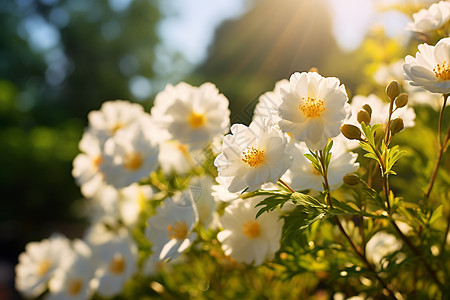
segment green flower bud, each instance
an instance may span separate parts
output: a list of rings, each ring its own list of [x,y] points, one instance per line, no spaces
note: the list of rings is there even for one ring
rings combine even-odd
[[[395,99],[395,104],[397,108],[400,108],[406,106],[408,102],[408,94],[404,93],[400,93]]]
[[[400,86],[398,82],[394,80],[389,83],[389,84],[386,88],[386,92],[387,96],[391,99],[392,102],[400,93]]]
[[[358,123],[366,122],[364,123],[369,124],[371,119],[371,117],[367,111],[363,109],[362,109],[358,111],[357,115],[357,119]]]
[[[349,124],[343,124],[341,127],[341,131],[344,136],[348,139],[353,140],[361,140],[361,133],[360,129],[356,126]]]
[[[404,123],[402,118],[398,117],[398,118],[391,120],[389,126],[389,130],[391,131],[392,135],[394,135],[399,132],[404,128]]]
[[[359,176],[356,174],[346,174],[343,178],[343,182],[348,185],[353,186],[359,184],[360,180]]]
[[[369,106],[371,105],[365,104],[362,106],[362,110],[363,108],[369,115],[371,118],[372,111],[371,107]]]

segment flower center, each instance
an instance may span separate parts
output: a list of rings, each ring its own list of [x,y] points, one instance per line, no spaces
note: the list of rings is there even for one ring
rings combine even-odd
[[[78,295],[81,291],[83,284],[81,280],[77,278],[70,281],[67,288],[67,291],[70,296],[74,296]]]
[[[307,118],[318,118],[325,109],[324,105],[322,100],[318,100],[315,98],[310,97],[306,98],[302,98],[304,104],[299,104],[299,108],[302,112]]]
[[[97,170],[102,163],[103,163],[103,159],[101,155],[99,155],[95,157],[92,160],[92,165],[95,170]]]
[[[261,229],[259,223],[255,221],[248,221],[242,225],[242,230],[243,234],[247,236],[250,240],[251,239],[255,238],[261,235],[260,234]]]
[[[186,239],[188,232],[188,226],[186,222],[180,222],[176,221],[173,225],[168,225],[167,228],[170,239],[176,239],[180,241]]]
[[[125,124],[121,122],[117,122],[117,124],[116,122],[112,128],[111,127],[111,132],[114,134],[120,129],[126,126],[125,125]]]
[[[115,255],[113,259],[111,261],[109,265],[109,268],[110,272],[116,275],[122,274],[124,272],[125,266],[125,260],[119,255]]]
[[[204,115],[200,113],[192,112],[189,116],[188,121],[191,127],[195,129],[201,127],[205,124],[206,120],[205,116]]]
[[[442,66],[439,64],[436,65],[433,70],[435,74],[435,75],[438,79],[443,81],[446,80],[450,80],[450,66],[445,60],[442,64]]]
[[[51,267],[51,261],[47,259],[46,259],[42,261],[38,266],[37,274],[40,276],[44,276],[49,270]]]
[[[261,165],[264,161],[264,150],[260,150],[253,147],[247,147],[247,150],[243,152],[244,159],[242,157],[242,161],[246,163],[250,166],[255,168]]]
[[[125,159],[124,166],[127,169],[132,171],[138,169],[143,164],[143,160],[142,156],[138,153],[134,152],[135,153],[128,154]]]

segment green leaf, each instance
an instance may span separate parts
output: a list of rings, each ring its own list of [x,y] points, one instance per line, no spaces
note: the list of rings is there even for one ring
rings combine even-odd
[[[255,207],[263,206],[258,212],[256,215],[255,219],[265,212],[269,212],[279,207],[281,208],[288,200],[289,202],[289,195],[279,194],[275,195],[273,195],[268,197],[262,201],[258,203]]]
[[[361,148],[367,152],[364,156],[368,158],[370,158],[375,160],[379,163],[377,164],[381,164],[381,163],[378,157],[378,156],[375,152],[371,145],[367,142],[360,142],[360,144]]]
[[[386,170],[385,174],[389,174],[396,175],[396,174],[392,169],[394,165],[399,159],[407,154],[408,153],[404,150],[399,150],[399,147],[400,146],[396,145],[391,148],[386,150]]]

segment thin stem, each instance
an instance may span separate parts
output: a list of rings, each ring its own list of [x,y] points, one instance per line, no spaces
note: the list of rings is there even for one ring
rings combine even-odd
[[[293,193],[295,193],[295,191],[287,184],[281,179],[278,179],[278,181],[290,191]]]
[[[425,195],[425,199],[428,199],[431,193],[437,174],[440,162],[446,145],[449,138],[450,132],[450,128],[445,138],[443,143],[441,143],[441,138],[442,126],[444,111],[446,107],[446,103],[448,98],[450,94],[445,94],[442,108],[440,112],[438,126],[438,142],[439,148],[438,155],[436,161],[435,166],[430,179]]]
[[[356,253],[369,270],[373,273],[376,278],[380,283],[383,287],[383,288],[387,290],[389,294],[392,299],[397,299],[394,293],[387,285],[384,281],[378,274],[374,268],[371,264],[367,259],[363,251],[356,245],[352,239],[346,232],[339,220],[337,216],[334,216],[334,219],[337,224],[339,229],[341,232],[346,238],[350,244],[352,248]]]
[[[410,249],[419,259],[423,265],[424,265],[426,270],[433,280],[438,286],[442,293],[444,293],[444,287],[437,277],[435,272],[423,257],[422,253],[414,246],[407,236],[404,235],[393,219],[390,219],[390,222],[393,227],[400,237]]]
[[[371,264],[367,259],[364,252],[353,240],[347,233],[343,227],[338,217],[334,216],[333,218],[337,225],[340,231],[344,236],[350,244],[352,248],[361,260],[366,266],[374,275],[383,287],[383,288],[387,290],[389,294],[392,299],[397,299],[394,293],[387,285],[384,281],[378,274],[374,268]],[[325,163],[323,157],[323,152],[319,150],[319,160],[321,164],[325,190],[325,197],[330,208],[333,208],[331,194],[327,177],[327,168],[325,167]]]
[[[387,205],[387,211],[390,217],[390,222],[399,236],[411,250],[419,259],[433,280],[438,286],[442,293],[444,293],[443,285],[442,284],[437,277],[436,274],[431,267],[423,257],[421,252],[417,249],[407,236],[404,235],[398,227],[394,220],[392,219],[389,198],[390,192],[388,178],[388,174],[386,174],[386,170],[385,161],[375,148],[374,150],[380,162],[383,184],[383,188],[385,196],[385,200]]]
[[[385,128],[385,143],[387,147],[389,144],[390,138],[390,134],[389,127],[393,111],[393,109],[394,99],[390,99],[389,111],[388,118]]]

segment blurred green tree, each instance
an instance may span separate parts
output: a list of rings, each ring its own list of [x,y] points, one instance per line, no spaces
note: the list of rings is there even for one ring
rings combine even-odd
[[[71,206],[74,200],[82,196],[71,175],[72,161],[78,152],[78,142],[86,125],[88,112],[99,108],[102,102],[119,98],[133,100],[147,101],[150,95],[133,94],[133,82],[140,80],[150,85],[150,81],[155,75],[153,65],[155,58],[154,52],[159,42],[156,27],[161,17],[158,1],[136,0],[105,0],[99,1],[77,0],[19,0],[4,2],[0,7],[0,114],[0,166],[0,183],[3,201],[0,211],[0,228],[2,244],[16,242],[16,247],[9,247],[16,257],[17,248],[21,249],[26,241],[41,239],[57,229],[69,233],[71,229],[62,227],[65,221],[81,220],[73,214]],[[81,234],[75,228],[74,235]]]

